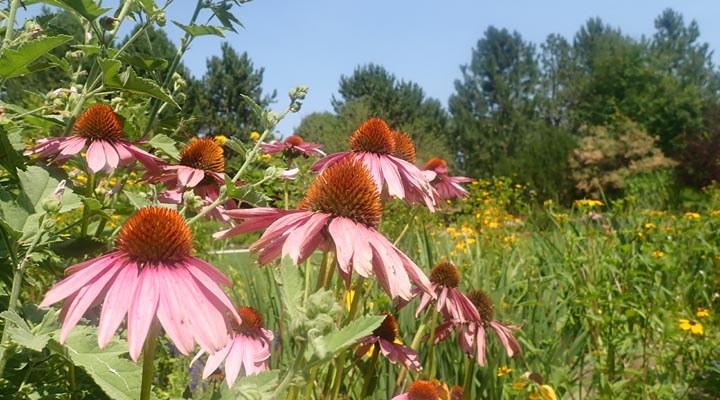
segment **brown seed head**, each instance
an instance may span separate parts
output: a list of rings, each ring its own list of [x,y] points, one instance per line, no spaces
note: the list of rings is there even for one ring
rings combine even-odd
[[[482,290],[472,289],[467,294],[468,299],[474,304],[480,316],[482,321],[486,323],[494,320],[494,306],[489,296]]]
[[[378,226],[382,212],[380,197],[375,184],[366,167],[360,162],[350,156],[332,165],[316,178],[299,207],[311,211],[331,214],[338,217],[344,217],[373,228]]]
[[[439,398],[438,392],[432,382],[421,380],[417,380],[411,384],[408,390],[407,394],[408,400],[438,400]]]
[[[128,219],[124,225],[117,240],[117,246],[119,250],[127,254],[133,259],[139,262],[146,263],[169,262],[183,259],[189,256],[193,248],[193,238],[192,231],[183,218],[178,212],[168,208],[151,206],[140,210]]]
[[[461,278],[461,272],[451,261],[443,260],[436,264],[431,270],[429,278],[433,284],[439,285],[450,288],[457,288]]]
[[[287,143],[288,143],[294,146],[298,146],[303,144],[305,142],[304,141],[301,137],[296,135],[292,135],[292,136],[287,137],[284,142]]]
[[[416,150],[414,146],[413,142],[409,135],[403,132],[397,131],[391,131],[395,142],[395,151],[391,154],[394,156],[404,160],[414,165],[416,161]]]
[[[95,104],[88,108],[85,112],[80,115],[75,123],[74,128],[79,136],[87,139],[96,140],[102,140],[110,142],[114,142],[122,139],[124,135],[122,124],[118,116],[108,104]]]
[[[393,343],[399,335],[399,331],[396,319],[391,313],[387,312],[383,312],[386,318],[383,321],[380,326],[373,331],[373,334],[389,342]]]
[[[257,336],[262,328],[264,328],[264,320],[257,310],[251,307],[241,306],[237,310],[238,314],[241,318],[242,324],[238,325],[233,322],[233,328],[238,332],[247,336]]]
[[[425,166],[425,169],[430,170],[434,170],[439,167],[442,167],[447,168],[447,164],[446,161],[439,157],[434,157],[427,162]]]
[[[456,385],[451,389],[450,394],[450,399],[453,400],[462,400],[463,398],[463,388],[460,386]]]
[[[181,155],[180,164],[186,166],[205,171],[210,171],[220,173],[224,173],[224,164],[223,149],[213,138],[207,137],[195,138],[188,144],[184,148]]]
[[[350,147],[355,152],[367,152],[379,154],[393,154],[396,147],[394,139],[390,129],[384,120],[377,118],[370,118],[359,127],[350,138]]]

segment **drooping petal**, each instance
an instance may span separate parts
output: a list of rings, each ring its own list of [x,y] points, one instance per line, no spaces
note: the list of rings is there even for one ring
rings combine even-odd
[[[290,233],[284,243],[282,253],[291,257],[291,258],[297,265],[301,257],[313,252],[316,249],[307,247],[309,243],[313,242],[316,237],[324,227],[330,216],[329,214],[314,213],[302,224]]]
[[[96,173],[102,170],[106,165],[107,161],[103,145],[101,140],[95,140],[91,142],[88,148],[86,156],[88,164],[88,168],[92,173]]]
[[[175,278],[175,274],[169,268],[163,267],[157,267],[157,279],[162,294],[158,300],[157,316],[162,326],[177,348],[181,353],[186,355],[191,353],[194,349],[194,341],[191,330],[189,325],[190,321],[187,315],[192,310],[187,310],[183,307],[177,306],[183,303],[182,297],[188,294],[177,289],[182,289],[182,285]]]
[[[248,338],[241,334],[237,334],[233,341],[233,345],[225,360],[225,370],[228,386],[232,386],[237,378],[247,356],[247,351],[246,347],[247,341],[252,339]]]
[[[141,270],[133,293],[131,293],[132,301],[128,313],[128,340],[129,352],[133,361],[137,361],[141,352],[151,325],[155,317],[159,299],[159,286],[156,280],[154,268],[146,266]]]
[[[227,345],[215,353],[208,356],[203,373],[203,379],[207,379],[221,364],[226,358],[233,345],[233,336],[228,335],[227,340]]]
[[[59,146],[60,150],[59,155],[70,156],[80,153],[85,146],[87,141],[87,139],[81,137],[73,136],[72,137],[68,137],[66,141]]]
[[[106,164],[110,167],[117,168],[120,159],[118,154],[114,146],[108,142],[104,141],[100,141],[103,147],[106,159]]]
[[[45,297],[37,308],[43,308],[62,300],[77,292],[89,282],[98,276],[104,274],[108,269],[113,267],[113,261],[116,257],[112,252],[111,254],[94,259],[92,263],[86,264],[84,268],[62,280],[46,293]]]
[[[131,298],[127,293],[133,293],[140,269],[133,263],[115,267],[120,269],[112,285],[106,295],[102,308],[98,330],[98,344],[100,348],[104,348],[117,330],[123,319],[127,313],[131,302]],[[130,260],[125,260],[126,264]]]
[[[195,187],[203,179],[205,175],[202,170],[189,167],[185,167],[183,168],[179,168],[177,172],[178,174],[178,180],[182,186],[187,187]]]

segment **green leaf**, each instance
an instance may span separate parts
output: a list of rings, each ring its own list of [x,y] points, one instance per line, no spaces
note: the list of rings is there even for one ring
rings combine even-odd
[[[13,238],[18,239],[22,236],[22,229],[29,214],[28,211],[19,206],[8,192],[4,191],[0,186],[0,223]]]
[[[224,146],[229,148],[234,151],[243,156],[247,153],[247,150],[245,146],[242,142],[237,139],[233,137],[231,137],[225,142]]]
[[[239,378],[231,389],[227,389],[223,384],[220,396],[220,400],[253,399],[269,399],[271,395],[278,383],[279,371],[274,370],[270,371],[264,371],[258,374]]]
[[[101,46],[93,45],[73,45],[72,47],[83,51],[83,52],[86,56],[89,55],[97,54],[101,52],[102,48]]]
[[[265,114],[262,109],[257,103],[255,100],[248,96],[243,94],[241,94],[241,95],[243,99],[258,117],[267,126],[267,122]]]
[[[243,24],[238,20],[230,10],[232,7],[232,5],[228,3],[218,3],[210,6],[211,9],[223,25],[224,28],[232,31],[237,32],[234,27],[234,25],[238,25],[244,28]]]
[[[205,25],[198,25],[194,24],[188,25],[184,25],[175,21],[171,21],[176,25],[182,29],[191,36],[198,37],[196,36],[213,35],[223,37],[225,37],[223,30],[223,28],[215,26]]]
[[[123,190],[123,192],[126,196],[131,204],[138,210],[150,206],[152,203],[145,198],[137,194],[127,190]]]
[[[384,316],[361,316],[338,331],[333,332],[323,337],[327,351],[335,353],[344,349],[356,343],[358,339],[362,338],[369,335],[380,326],[385,318]]]
[[[137,54],[124,54],[120,56],[121,60],[126,63],[135,67],[150,71],[157,69],[162,69],[166,68],[168,64],[167,60],[160,58]]]
[[[281,292],[283,303],[287,305],[288,309],[289,317],[292,317],[294,313],[300,312],[299,309],[303,302],[303,281],[296,266],[290,257],[284,257],[282,260],[282,265],[280,269],[280,273],[282,281]]]
[[[71,11],[75,11],[89,21],[93,21],[98,17],[102,15],[112,8],[102,8],[98,3],[93,0],[44,0],[45,3],[52,5]]]
[[[109,397],[116,400],[133,400],[140,397],[140,391],[142,372],[140,365],[120,357],[127,353],[127,343],[115,337],[109,343],[104,349],[99,349],[97,343],[96,328],[85,326],[76,326],[68,337],[65,344],[68,355],[74,364],[83,368]]]
[[[49,334],[45,333],[36,336],[23,318],[13,311],[6,311],[0,314],[0,318],[6,319],[6,328],[11,336],[12,341],[21,346],[38,352],[43,350],[50,338]]]
[[[111,59],[102,59],[98,61],[103,71],[104,84],[108,87],[122,89],[130,92],[147,95],[151,96],[170,104],[179,109],[179,106],[172,97],[161,88],[158,84],[151,80],[139,77],[130,66],[124,72],[120,73],[122,66],[122,61]]]
[[[239,201],[244,202],[257,207],[267,205],[271,199],[264,194],[258,191],[251,185],[238,186],[230,180],[231,178],[226,175],[225,178],[228,192],[228,196]]]
[[[58,255],[65,258],[81,258],[98,250],[105,246],[107,243],[94,238],[86,236],[82,236],[75,238],[70,238],[50,245],[50,249]]]
[[[148,141],[148,144],[153,147],[162,151],[174,159],[178,161],[180,157],[180,153],[177,149],[176,142],[171,138],[163,134],[156,134],[153,138]]]
[[[17,170],[19,169],[25,171],[26,167],[24,159],[20,156],[10,141],[8,135],[1,125],[0,128],[0,165],[11,174],[14,178],[18,179]]]
[[[0,53],[0,77],[5,80],[31,72],[29,66],[32,62],[45,55],[52,49],[73,39],[73,37],[68,35],[58,35],[34,40],[26,42],[19,49],[6,49]]]

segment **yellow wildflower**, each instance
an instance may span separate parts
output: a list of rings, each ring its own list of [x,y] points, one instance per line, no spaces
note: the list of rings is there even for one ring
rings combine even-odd
[[[685,319],[680,319],[680,322],[679,327],[683,330],[689,331],[693,334],[698,335],[703,335],[704,333],[703,326],[699,323],[691,320]]]
[[[228,138],[224,135],[216,135],[214,138],[217,144],[221,146],[222,146],[227,142]],[[258,137],[259,139],[259,136]]]
[[[720,215],[720,210],[715,210],[710,213],[710,216],[714,217]]]
[[[684,214],[684,218],[687,219],[694,219],[692,220],[700,219],[701,217],[699,213],[692,212],[688,212]]]
[[[664,257],[665,255],[666,254],[662,251],[653,251],[651,254],[652,257],[655,258],[659,259]]]
[[[697,317],[700,318],[709,317],[709,310],[707,309],[702,308],[698,308],[696,314]]]
[[[252,140],[258,140],[260,137],[260,133],[256,131],[252,131],[250,134],[251,141]]]
[[[557,400],[557,396],[554,390],[551,386],[547,385],[541,385],[540,389],[541,389],[542,396],[543,400]]]
[[[510,373],[511,371],[512,373],[512,369],[506,366],[502,366],[497,369],[497,376],[500,377],[501,377]]]
[[[601,201],[592,199],[584,199],[580,200],[575,200],[575,202],[574,203],[576,207],[589,207],[602,206],[605,204]]]
[[[646,223],[645,222],[644,227],[649,230],[652,229],[656,228],[656,225],[653,223]]]

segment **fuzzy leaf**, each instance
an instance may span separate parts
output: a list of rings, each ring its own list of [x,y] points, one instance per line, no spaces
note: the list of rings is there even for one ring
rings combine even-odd
[[[34,40],[26,42],[19,49],[6,49],[0,53],[0,77],[5,80],[31,72],[30,63],[45,55],[52,49],[73,39],[70,35],[58,35]]]
[[[361,316],[338,331],[332,332],[321,339],[325,345],[325,349],[330,356],[356,343],[358,339],[362,338],[371,334],[375,329],[379,327],[382,322],[385,318],[384,316]]]
[[[271,399],[271,395],[278,383],[279,371],[273,370],[271,371],[266,371],[253,375],[239,378],[231,389],[228,389],[223,386],[220,395],[221,400],[249,399],[260,400]]]
[[[265,114],[262,109],[257,103],[255,100],[250,97],[246,95],[241,94],[241,95],[243,99],[263,123],[263,124],[267,125],[267,119]]]
[[[215,26],[205,25],[198,25],[194,24],[188,25],[184,25],[178,22],[174,21],[172,22],[179,27],[191,36],[198,37],[196,36],[213,35],[223,37],[225,37],[223,30],[223,28]]]
[[[121,357],[128,352],[127,343],[115,337],[110,342],[104,349],[99,349],[97,343],[96,328],[85,326],[76,326],[67,339],[65,345],[68,354],[74,364],[83,368],[109,397],[116,400],[132,400],[140,397],[141,377],[142,373],[141,366]]]
[[[131,204],[138,210],[142,208],[150,206],[152,203],[145,198],[137,194],[127,190],[123,190],[123,192],[126,196]]]
[[[163,134],[156,134],[153,138],[148,141],[148,144],[153,147],[162,151],[171,157],[176,160],[180,160],[180,153],[177,149],[175,140]]]
[[[112,8],[102,8],[93,0],[44,0],[44,3],[52,5],[71,11],[75,11],[89,21],[93,21],[98,17],[102,15]]]
[[[98,61],[103,71],[104,84],[109,87],[121,89],[131,92],[151,96],[170,104],[179,109],[179,106],[172,97],[161,88],[158,84],[151,80],[139,77],[130,66],[125,71],[121,73],[122,61],[111,59],[103,59]]]
[[[22,170],[26,170],[25,160],[18,153],[10,141],[9,136],[0,125],[0,165],[15,178],[18,179],[17,171],[18,169]]]
[[[245,202],[256,207],[262,206],[266,206],[270,200],[270,198],[258,191],[251,185],[238,186],[229,180],[232,179],[226,175],[226,183],[228,191],[228,196],[239,201]]]
[[[44,348],[50,338],[50,336],[46,333],[36,336],[30,328],[26,321],[19,315],[13,311],[6,311],[0,314],[0,318],[5,319],[7,325],[6,329],[8,330],[12,341],[23,347],[39,352]]]

